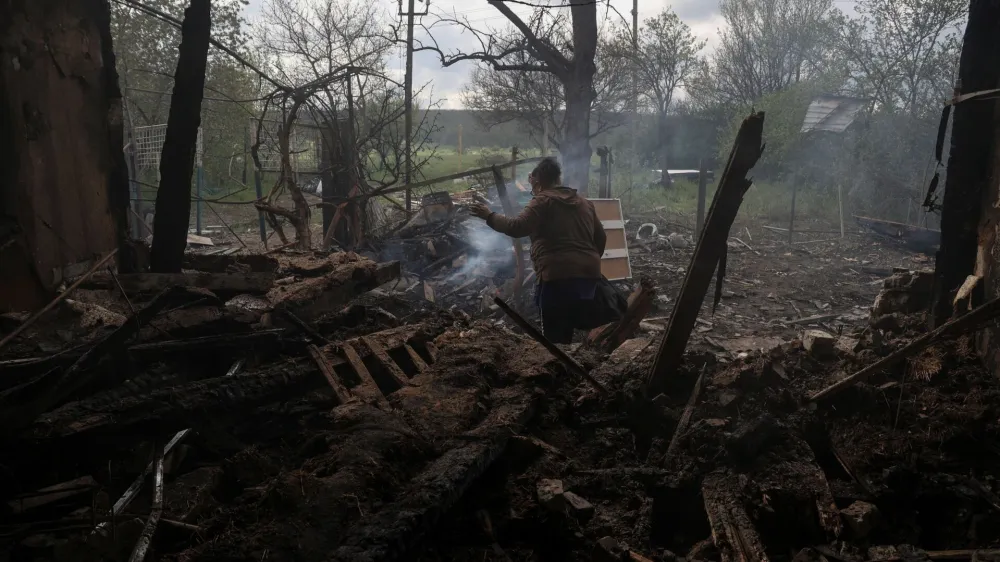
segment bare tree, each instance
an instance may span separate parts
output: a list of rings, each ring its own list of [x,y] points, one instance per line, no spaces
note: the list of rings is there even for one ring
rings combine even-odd
[[[572,30],[570,46],[558,46],[555,38],[539,34],[538,30],[518,16],[504,0],[488,0],[489,4],[504,16],[520,35],[515,42],[506,40],[507,35],[475,26],[466,18],[451,17],[441,18],[424,29],[429,37],[427,41],[421,41],[415,51],[435,51],[440,57],[442,65],[447,67],[463,61],[480,61],[498,71],[523,72],[553,75],[562,86],[562,108],[565,113],[562,142],[560,147],[567,183],[586,194],[589,182],[591,152],[590,137],[592,104],[597,95],[595,88],[596,62],[598,47],[597,0],[567,0],[546,9],[569,9]],[[478,39],[481,48],[473,52],[444,51],[434,39],[434,26],[441,23],[459,25]]]
[[[463,102],[467,108],[476,111],[478,119],[487,129],[505,123],[516,122],[526,125],[531,135],[540,146],[552,145],[561,150],[568,124],[563,83],[553,74],[526,70],[502,70],[488,64],[474,68],[469,84],[463,90]],[[608,33],[599,37],[594,84],[595,96],[591,103],[591,127],[589,134],[591,139],[622,124],[624,105],[627,101],[627,63],[631,55],[613,46],[616,35]],[[536,35],[550,38],[555,45],[560,45],[565,56],[571,56],[571,25],[565,13],[536,10],[528,24]],[[513,49],[522,41],[523,35],[515,29],[508,29],[504,34],[495,36],[495,40]],[[529,65],[533,63],[533,56],[526,51],[519,51],[509,56],[512,64]]]
[[[629,62],[635,70],[638,83],[639,103],[657,117],[657,135],[661,157],[662,181],[665,185],[669,184],[667,154],[670,134],[667,123],[669,113],[674,109],[675,96],[680,88],[687,86],[689,82],[703,66],[704,62],[699,54],[705,45],[705,41],[699,41],[688,26],[681,21],[673,11],[665,8],[658,16],[646,20],[638,35],[638,50],[633,50],[630,30],[623,29],[618,32],[614,46],[615,54]]]
[[[374,3],[357,0],[270,0],[263,6],[259,42],[277,76],[295,86],[293,95],[282,94],[284,100],[291,99],[293,111],[284,111],[278,142],[282,155],[282,175],[268,199],[270,204],[286,188],[297,206],[292,214],[272,208],[264,209],[285,217],[296,224],[309,216],[298,209],[305,204],[295,192],[299,190],[293,174],[285,173],[287,154],[291,148],[283,137],[289,134],[301,109],[305,109],[313,127],[319,127],[323,146],[330,147],[346,141],[348,146],[337,152],[345,157],[344,161],[330,162],[330,166],[349,178],[346,193],[336,193],[337,204],[364,204],[364,216],[373,220],[381,213],[371,198],[350,196],[351,184],[359,187],[361,195],[398,182],[402,175],[404,131],[401,122],[405,113],[400,85],[388,77],[386,60],[393,45],[383,27],[384,15]],[[414,162],[417,170],[433,157],[433,150],[428,150],[434,125],[430,111],[425,111],[413,131],[412,145],[416,154],[423,154]],[[300,238],[308,234],[296,227],[301,246],[309,245]],[[335,188],[327,184],[325,191]]]
[[[877,111],[906,114],[915,117],[934,116],[939,112],[942,100],[950,96],[960,51],[959,27],[965,20],[968,9],[967,0],[860,0],[856,8],[860,17],[845,24],[842,34],[841,46],[850,66],[852,87],[858,95],[873,99]]]
[[[715,104],[729,107],[750,105],[765,95],[784,90],[793,84],[827,71],[835,62],[835,31],[842,18],[831,0],[722,0],[721,7],[727,26],[720,34],[721,41],[706,70],[699,78],[694,92],[703,105]]]

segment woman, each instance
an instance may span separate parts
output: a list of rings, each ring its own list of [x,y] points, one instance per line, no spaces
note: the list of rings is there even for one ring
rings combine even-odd
[[[482,203],[471,207],[472,214],[484,219],[491,228],[514,238],[531,237],[531,256],[538,281],[534,300],[539,308],[544,336],[555,343],[568,344],[572,342],[573,329],[587,324],[586,315],[590,314],[598,283],[602,279],[601,260],[606,244],[606,235],[592,203],[577,194],[577,190],[561,186],[561,168],[553,158],[544,158],[528,176],[534,197],[517,217],[507,217],[493,212]]]

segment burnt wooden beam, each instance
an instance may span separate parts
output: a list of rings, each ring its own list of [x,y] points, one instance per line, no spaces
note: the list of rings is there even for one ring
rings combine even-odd
[[[187,428],[196,428],[209,424],[222,424],[238,419],[255,408],[320,388],[324,385],[324,378],[317,375],[317,369],[308,364],[289,362],[258,372],[213,378],[182,385],[158,389],[148,393],[110,401],[98,396],[67,404],[41,416],[20,434],[22,438],[32,440],[62,438],[80,434],[119,435],[144,433],[164,435]]]
[[[994,99],[972,99],[954,104],[950,151],[947,162],[947,175],[941,210],[941,233],[940,246],[936,256],[935,283],[931,319],[936,326],[950,319],[954,294],[968,276],[974,273],[980,240],[979,233],[981,219],[988,237],[995,237],[994,227],[996,218],[992,210],[996,193],[990,186],[997,165],[995,157],[995,119],[997,103]],[[1000,4],[993,0],[971,0],[960,62],[956,96],[997,88],[1000,84],[1000,39],[995,32],[1000,22]],[[993,201],[984,200],[992,190]]]
[[[711,206],[680,292],[652,368],[646,378],[647,393],[652,396],[664,387],[665,382],[675,373],[680,364],[699,313],[717,267],[723,268],[729,232],[741,205],[745,194],[753,182],[746,176],[756,164],[763,151],[763,135],[764,113],[760,112],[746,118],[741,126]]]
[[[140,273],[117,275],[122,290],[130,294],[161,291],[174,286],[202,288],[213,292],[230,293],[247,293],[260,294],[267,293],[273,286],[276,276],[274,272],[228,273],[212,273],[197,272],[193,273]],[[96,275],[83,285],[87,288],[112,289],[118,287],[111,275]]]
[[[190,218],[192,176],[194,168],[204,88],[211,27],[211,0],[191,0],[190,6],[186,9],[181,31],[182,35],[160,165],[160,183],[157,191],[153,238],[151,250],[151,270],[161,273],[180,273],[184,259]]]

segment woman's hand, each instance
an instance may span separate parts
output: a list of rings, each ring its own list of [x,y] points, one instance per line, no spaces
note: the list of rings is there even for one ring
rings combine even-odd
[[[474,216],[483,219],[487,219],[493,212],[484,204],[480,203],[476,203],[469,206],[470,213]]]

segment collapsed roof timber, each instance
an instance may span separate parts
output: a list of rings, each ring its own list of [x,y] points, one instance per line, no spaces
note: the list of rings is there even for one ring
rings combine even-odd
[[[316,230],[309,248],[285,237],[279,222],[225,207],[198,232],[189,232],[189,209],[160,205],[149,222],[131,206],[105,0],[48,0],[0,5],[1,68],[5,180],[0,201],[0,469],[2,560],[545,560],[837,561],[972,560],[1000,557],[1000,430],[995,259],[997,194],[994,116],[1000,72],[1000,4],[972,0],[960,73],[963,90],[946,112],[954,122],[940,231],[868,217],[840,217],[839,225],[809,218],[781,227],[739,213],[755,188],[748,179],[767,141],[762,112],[745,117],[709,206],[706,169],[700,170],[701,213],[651,204],[610,221],[621,233],[619,289],[631,294],[625,319],[587,333],[572,346],[554,346],[533,328],[532,271],[522,241],[494,235],[467,211],[474,201],[511,213],[529,198],[522,181],[533,158],[520,155],[440,178],[364,191],[335,173],[326,177],[321,195],[298,189],[296,204],[327,209],[324,224],[305,213],[300,228]],[[190,41],[182,55],[165,146],[182,179],[193,171],[207,42]],[[386,202],[375,214],[365,203],[425,187],[433,189],[407,212]],[[600,194],[612,197],[613,151],[601,150]],[[190,22],[184,36],[206,39],[208,27]],[[260,243],[246,239],[247,223],[263,235]]]

